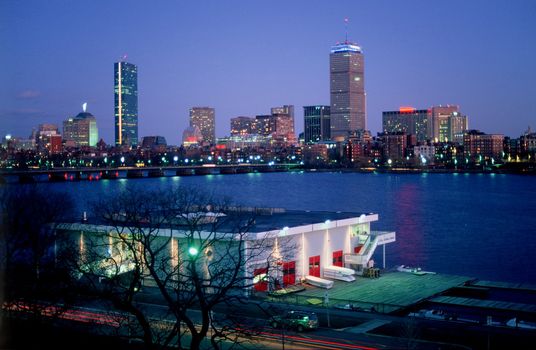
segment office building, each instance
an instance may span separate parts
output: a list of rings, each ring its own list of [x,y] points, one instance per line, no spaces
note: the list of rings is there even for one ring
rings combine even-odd
[[[57,125],[53,124],[39,124],[37,131],[33,130],[31,138],[35,139],[35,143],[36,147],[39,152],[57,153],[61,152],[62,147],[62,138],[59,132]]]
[[[274,126],[272,134],[275,137],[283,137],[289,139],[295,139],[294,126],[294,121],[291,115],[286,113],[284,114],[272,114],[271,119],[272,117],[272,125]]]
[[[199,130],[205,143],[214,144],[216,143],[215,128],[215,109],[208,107],[194,107],[190,109],[190,127],[197,127]]]
[[[431,122],[432,130],[430,136],[431,139],[437,142],[455,142],[460,144],[463,143],[463,134],[468,128],[467,117],[461,114],[459,110],[459,106],[453,105],[447,105],[445,106],[436,106],[432,107],[432,124]]]
[[[294,105],[284,105],[280,107],[271,107],[271,113],[275,127],[274,133],[275,133],[274,137],[282,138],[288,141],[293,141],[296,139],[294,125]]]
[[[382,145],[382,156],[385,161],[398,162],[403,160],[406,156],[406,151],[408,144],[408,139],[407,135],[403,132],[386,132],[382,133],[379,133],[378,136]]]
[[[331,138],[330,125],[330,106],[319,105],[315,106],[304,106],[304,140],[306,144],[316,143],[316,142],[329,140]]]
[[[231,118],[230,125],[231,123],[231,133],[230,131],[231,136],[241,136],[254,134],[258,134],[258,123],[256,118],[243,116],[238,116],[240,117]]]
[[[76,116],[68,119],[63,122],[63,139],[66,145],[66,146],[79,147],[96,147],[98,140],[98,132],[96,118],[90,113],[86,111],[86,103],[83,106],[83,111]]]
[[[294,105],[282,105],[284,106],[276,107],[272,107],[271,109],[271,113],[272,115],[279,114],[285,114],[289,115],[294,121]]]
[[[386,111],[382,113],[383,133],[403,133],[416,136],[418,142],[423,142],[430,138],[431,129],[430,126],[432,114],[432,111],[428,109],[424,109],[418,110],[412,107],[400,107],[398,111]]]
[[[141,145],[142,149],[155,151],[156,152],[165,152],[166,150],[167,144],[166,140],[164,136],[144,136],[142,139]]]
[[[361,47],[355,44],[346,41],[332,47],[330,57],[330,88],[331,138],[333,139],[342,137],[347,138],[350,132],[362,129],[366,129],[366,95],[364,87],[364,56]]]
[[[455,112],[451,116],[449,119],[449,127],[448,125],[449,130],[448,132],[451,140],[459,145],[463,144],[463,140],[464,134],[469,128],[468,123],[468,117]]]
[[[114,64],[114,91],[115,113],[115,146],[125,146],[136,147],[138,143],[138,96],[137,73],[137,66],[127,62],[121,61]]]
[[[480,162],[493,159],[495,161],[502,159],[502,154],[504,146],[504,135],[500,134],[486,134],[478,130],[468,130],[464,135],[463,141],[464,151],[464,156],[469,160],[476,162]]]
[[[258,133],[263,136],[269,136],[274,132],[276,127],[274,118],[272,118],[272,115],[258,115],[255,117],[257,125]]]

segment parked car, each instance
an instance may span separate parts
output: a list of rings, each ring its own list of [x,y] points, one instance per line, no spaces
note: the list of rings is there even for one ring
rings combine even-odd
[[[282,327],[286,329],[295,329],[299,332],[318,328],[318,319],[317,315],[313,312],[301,311],[289,311],[285,313],[286,314],[273,316],[270,321],[270,325],[274,328],[278,328]]]

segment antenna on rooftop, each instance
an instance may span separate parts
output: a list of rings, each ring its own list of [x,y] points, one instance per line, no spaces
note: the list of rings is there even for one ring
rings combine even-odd
[[[349,19],[348,18],[344,18],[345,26],[345,44],[349,43],[348,42],[348,23]]]
[[[83,103],[82,107],[83,109],[84,114],[85,113],[87,109],[87,102],[86,102],[84,103]]]

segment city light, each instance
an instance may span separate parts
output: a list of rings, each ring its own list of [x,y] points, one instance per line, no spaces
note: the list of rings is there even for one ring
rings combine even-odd
[[[198,254],[198,249],[195,247],[190,247],[188,250],[189,255],[192,256],[197,256]]]

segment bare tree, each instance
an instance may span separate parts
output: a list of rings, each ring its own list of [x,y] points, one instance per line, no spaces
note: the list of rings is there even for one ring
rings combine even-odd
[[[96,212],[99,225],[93,226],[91,234],[86,228],[82,239],[77,271],[98,295],[111,301],[115,307],[133,316],[134,324],[147,348],[175,346],[180,348],[184,339],[188,336],[190,349],[200,349],[203,339],[210,339],[210,347],[219,348],[221,342],[227,340],[236,344],[243,333],[243,327],[214,319],[214,310],[219,306],[241,302],[247,297],[253,285],[251,276],[253,264],[261,260],[270,264],[275,259],[273,246],[276,240],[270,236],[258,237],[250,231],[255,219],[255,211],[229,205],[227,201],[218,201],[201,191],[189,189],[181,189],[170,191],[126,191],[112,198],[106,198],[99,202]],[[166,306],[165,312],[158,312],[140,301],[157,300]],[[138,293],[141,286],[144,293]]]

